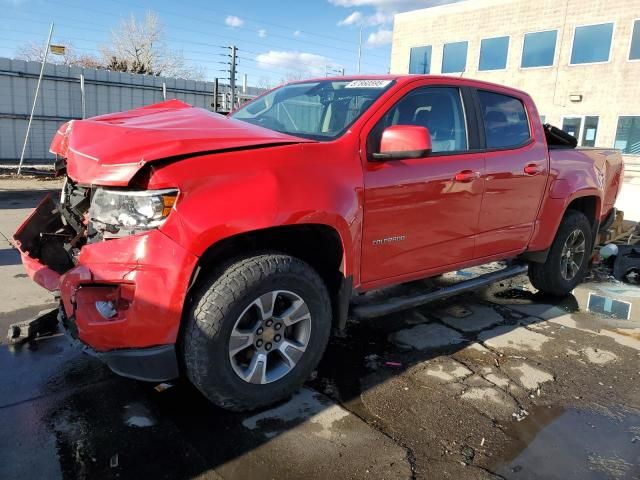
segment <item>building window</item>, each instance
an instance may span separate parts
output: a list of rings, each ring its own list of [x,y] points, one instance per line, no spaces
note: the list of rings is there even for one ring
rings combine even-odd
[[[485,130],[486,145],[488,149],[501,148],[514,148],[523,145],[530,137],[528,120],[524,106],[521,101],[513,97],[492,92],[484,91],[478,91],[479,100],[481,104]]]
[[[494,70],[500,70],[506,68],[509,43],[509,36],[486,39],[481,40],[479,68],[480,71]]]
[[[465,71],[466,67],[467,54],[468,46],[468,42],[464,41],[462,42],[449,43],[444,44],[443,51],[442,69],[441,70],[442,73],[460,73]]]
[[[422,46],[420,47],[412,47],[410,51],[410,55],[409,74],[426,74],[430,73],[431,56],[432,52],[432,46]]]
[[[554,62],[556,42],[557,38],[557,30],[548,31],[525,34],[524,39],[523,50],[521,62],[521,68],[541,67],[552,66]]]
[[[640,20],[635,20],[634,22],[632,36],[629,56],[629,60],[640,60]]]
[[[640,155],[640,116],[619,116],[618,121],[615,139],[614,148],[620,149],[624,154],[635,155]]]
[[[612,41],[614,23],[605,23],[603,24],[575,27],[575,29],[570,63],[573,65],[578,64],[596,63],[607,62],[609,59]]]
[[[572,116],[568,117],[564,117],[562,121],[562,130],[568,133],[578,139],[578,145],[583,146],[591,147],[595,146],[599,120],[599,116]]]

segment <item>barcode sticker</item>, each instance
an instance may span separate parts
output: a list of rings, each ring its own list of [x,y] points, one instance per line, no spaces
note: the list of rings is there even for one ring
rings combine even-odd
[[[344,88],[381,88],[385,87],[391,83],[391,80],[377,80],[373,79],[371,80],[354,80],[347,84]]]

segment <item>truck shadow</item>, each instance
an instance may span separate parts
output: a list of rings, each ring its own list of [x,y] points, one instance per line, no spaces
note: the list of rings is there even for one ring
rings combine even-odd
[[[345,335],[333,337],[315,378],[308,381],[302,393],[279,405],[259,412],[231,413],[212,406],[199,392],[186,381],[179,381],[158,392],[150,385],[121,378],[111,374],[101,364],[86,356],[80,356],[46,381],[47,386],[57,391],[64,389],[63,398],[48,405],[43,420],[56,442],[56,460],[64,478],[144,477],[193,478],[214,470],[224,477],[249,478],[275,475],[279,478],[318,477],[318,465],[281,468],[276,460],[271,464],[264,458],[279,448],[279,437],[289,436],[309,448],[322,439],[309,438],[298,428],[338,404],[362,419],[368,415],[361,398],[366,391],[393,379],[419,364],[442,355],[451,355],[477,341],[478,333],[460,332],[464,340],[459,344],[433,348],[406,350],[391,342],[388,337],[395,332],[417,325],[404,314],[397,314],[372,321],[362,322],[350,321]],[[487,303],[488,289],[472,295],[464,295],[416,310],[424,316],[426,324],[442,324],[431,312],[453,304],[490,304],[502,317],[500,335],[522,327],[522,317],[499,305]],[[529,325],[560,313],[578,312],[579,305],[573,296],[551,303],[543,297],[532,296],[525,301],[537,306],[540,316],[529,318]],[[335,468],[346,461],[336,455]],[[350,454],[343,446],[339,456]],[[87,385],[87,378],[100,379]],[[379,359],[373,368],[370,359]]]

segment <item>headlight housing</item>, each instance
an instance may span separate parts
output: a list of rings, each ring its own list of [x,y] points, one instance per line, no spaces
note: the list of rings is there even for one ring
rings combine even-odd
[[[164,222],[173,208],[178,194],[178,189],[148,190],[122,190],[102,188],[98,187],[93,194],[89,211],[89,220],[94,230],[101,232],[107,237],[121,237],[156,228]]]

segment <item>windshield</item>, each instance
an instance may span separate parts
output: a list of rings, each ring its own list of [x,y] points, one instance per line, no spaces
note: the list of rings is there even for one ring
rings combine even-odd
[[[343,134],[356,119],[360,117],[379,96],[392,84],[392,80],[369,79],[371,80],[348,80],[340,81],[330,80],[286,85],[270,92],[249,103],[232,114],[233,118],[287,134],[319,140],[331,140]]]

